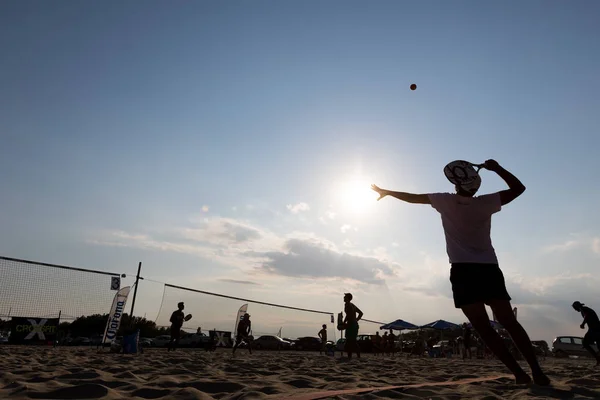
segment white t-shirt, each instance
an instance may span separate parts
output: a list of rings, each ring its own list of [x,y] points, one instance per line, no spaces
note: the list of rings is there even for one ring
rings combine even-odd
[[[434,193],[428,195],[433,208],[437,210],[441,215],[446,241],[446,248],[450,263],[476,263],[497,264],[498,262],[491,240],[491,215],[501,210],[501,202],[499,193],[485,195],[473,197],[466,197],[450,193]]]

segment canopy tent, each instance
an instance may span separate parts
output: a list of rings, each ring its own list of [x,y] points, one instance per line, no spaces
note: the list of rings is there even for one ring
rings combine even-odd
[[[403,345],[402,334],[402,330],[413,329],[419,329],[419,327],[418,326],[408,322],[401,319],[396,320],[396,321],[385,324],[381,326],[380,327],[381,330],[396,330],[400,331],[400,350],[402,353]]]
[[[397,319],[399,320],[385,324],[380,327],[381,330],[390,330],[388,329],[396,330],[400,331],[410,329],[419,329],[419,327],[418,326],[408,322],[401,319]]]
[[[444,330],[455,329],[460,328],[460,326],[456,324],[443,320],[432,321],[431,323],[420,326],[421,329],[427,329],[427,328],[440,330]]]

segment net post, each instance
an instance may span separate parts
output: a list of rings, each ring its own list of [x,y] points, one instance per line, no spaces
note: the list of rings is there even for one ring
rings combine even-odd
[[[142,263],[140,260],[138,267],[138,269],[136,277],[134,292],[130,314],[130,321],[133,321],[133,315],[136,297],[137,294],[138,284],[140,277]]]
[[[53,347],[54,349],[57,345],[58,337],[58,333],[60,330],[60,322],[62,311],[63,310],[59,310],[58,316],[58,320],[57,329],[56,338],[53,343]]]

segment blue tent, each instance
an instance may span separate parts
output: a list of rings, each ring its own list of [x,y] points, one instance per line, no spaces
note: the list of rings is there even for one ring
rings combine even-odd
[[[413,324],[408,322],[401,319],[399,319],[395,321],[381,326],[380,329],[382,330],[386,330],[391,329],[401,331],[401,330],[412,329],[419,329],[419,327]]]
[[[419,328],[423,329],[428,328],[442,330],[455,329],[460,327],[459,325],[443,320],[438,320],[425,325],[424,325]]]

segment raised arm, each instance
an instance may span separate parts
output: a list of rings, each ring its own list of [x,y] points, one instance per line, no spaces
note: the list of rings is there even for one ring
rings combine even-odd
[[[494,160],[487,160],[484,164],[484,168],[495,172],[506,182],[510,189],[504,190],[499,192],[502,205],[508,204],[523,193],[526,189],[522,182],[511,173],[502,167]]]
[[[403,201],[410,203],[417,204],[431,204],[428,195],[424,194],[415,194],[403,192],[398,192],[382,189],[377,186],[373,184],[371,188],[381,196],[376,200],[380,200],[386,196],[391,196]]]

